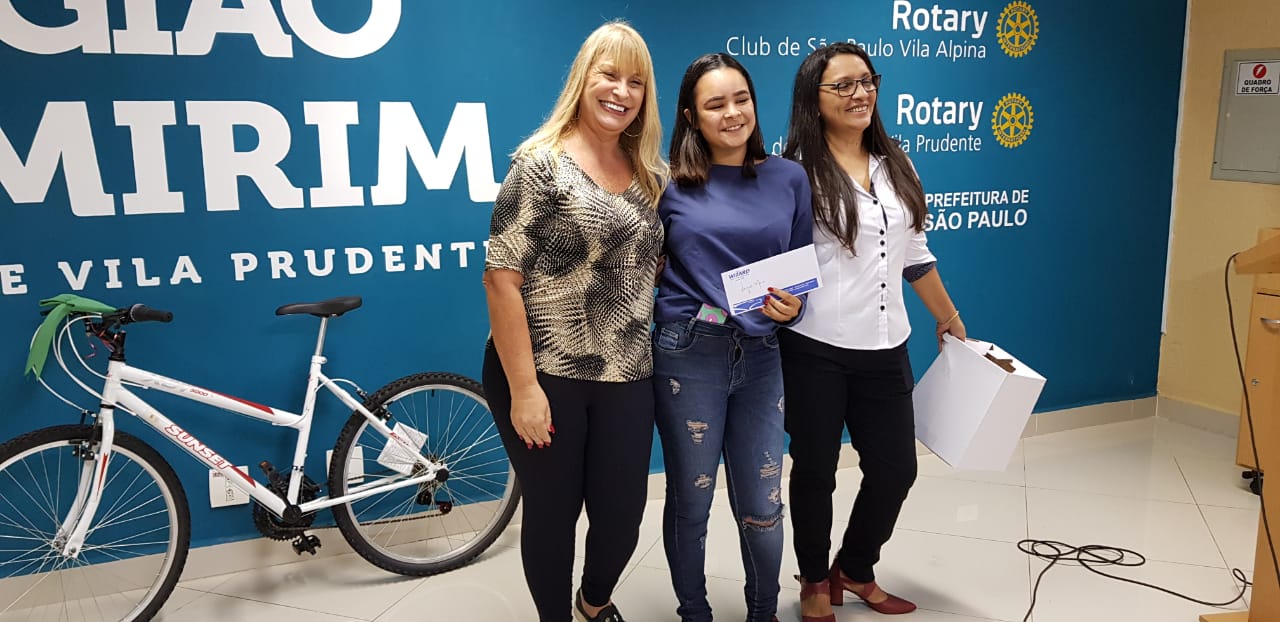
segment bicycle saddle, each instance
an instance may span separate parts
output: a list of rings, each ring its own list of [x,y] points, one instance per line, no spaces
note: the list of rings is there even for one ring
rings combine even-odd
[[[297,303],[289,304],[279,307],[274,313],[279,316],[301,314],[309,314],[319,317],[338,317],[349,311],[359,308],[362,304],[362,299],[357,296],[345,296],[314,303]]]

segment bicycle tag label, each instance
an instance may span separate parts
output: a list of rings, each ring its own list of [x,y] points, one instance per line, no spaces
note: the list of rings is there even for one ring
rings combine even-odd
[[[392,441],[386,444],[377,459],[378,463],[403,475],[409,475],[418,460],[417,451],[421,450],[427,439],[427,435],[398,421],[392,431],[393,435],[397,436],[415,449],[415,453],[411,454],[399,443]]]

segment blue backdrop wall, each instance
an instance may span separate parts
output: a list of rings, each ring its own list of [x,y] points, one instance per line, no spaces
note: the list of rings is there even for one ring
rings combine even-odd
[[[458,2],[262,0],[64,0],[0,0],[0,220],[0,371],[0,438],[79,417],[20,373],[41,298],[68,291],[120,305],[143,302],[175,311],[175,323],[133,329],[131,362],[199,384],[297,411],[316,321],[272,316],[278,304],[344,295],[363,295],[366,307],[335,322],[328,347],[331,375],[351,377],[369,388],[413,371],[446,370],[477,377],[487,325],[480,281],[491,206],[512,150],[547,114],[579,43],[598,23],[621,16],[644,34],[653,52],[662,117],[669,128],[680,75],[689,60],[710,50],[735,53],[754,75],[762,128],[774,153],[781,152],[794,73],[804,55],[825,42],[849,39],[867,47],[884,78],[879,112],[920,170],[930,199],[930,242],[972,336],[998,342],[1049,378],[1038,411],[1148,396],[1155,390],[1185,3],[1164,0],[1063,2],[987,0],[799,0],[791,2],[575,2],[570,0]],[[289,462],[291,435],[185,402],[156,398],[195,434],[238,463]],[[245,507],[211,510],[203,506],[206,471],[131,420],[123,426],[155,442],[179,471],[194,502],[196,545],[254,536]],[[348,413],[323,398],[311,449],[312,475],[321,480],[323,454]],[[934,356],[928,313],[913,299],[913,359],[920,375]]]

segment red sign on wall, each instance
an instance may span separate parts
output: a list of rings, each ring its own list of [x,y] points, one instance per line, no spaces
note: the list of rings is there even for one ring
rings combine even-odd
[[[1275,95],[1280,94],[1280,66],[1280,61],[1249,61],[1238,63],[1236,95]]]

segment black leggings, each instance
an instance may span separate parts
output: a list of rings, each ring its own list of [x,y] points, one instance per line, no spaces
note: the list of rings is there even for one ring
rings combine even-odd
[[[584,503],[589,523],[582,583],[583,598],[591,605],[606,605],[635,548],[647,494],[647,482],[654,421],[652,383],[649,379],[625,383],[584,381],[538,374],[538,381],[549,401],[555,430],[550,447],[529,449],[515,432],[510,420],[511,394],[496,350],[490,344],[486,349],[482,380],[492,413],[522,488],[524,505],[521,529],[521,551],[526,581],[542,622],[563,622],[571,618],[573,566],[576,524]]]
[[[817,582],[827,577],[833,514],[832,502],[843,427],[848,429],[852,446],[858,453],[863,478],[836,559],[848,578],[859,583],[874,581],[874,565],[879,561],[881,548],[891,536],[901,508],[917,475],[912,397],[914,381],[905,343],[895,348],[883,350],[852,350],[829,345],[784,329],[779,334],[786,401],[785,426],[791,438],[790,504],[793,540],[799,568],[806,581]]]

